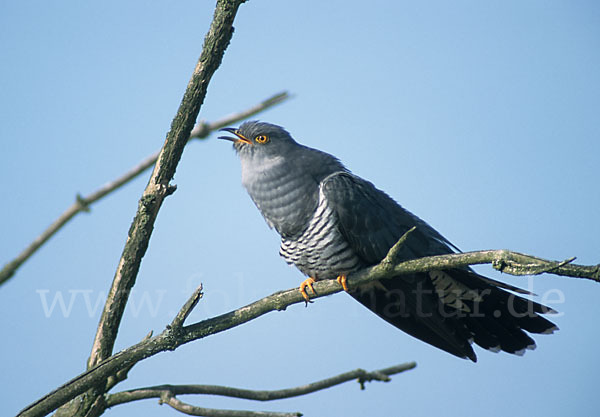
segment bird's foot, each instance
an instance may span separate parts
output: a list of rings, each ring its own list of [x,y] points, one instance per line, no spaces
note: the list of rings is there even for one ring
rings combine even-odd
[[[316,291],[314,289],[312,284],[316,282],[315,278],[310,277],[308,278],[302,282],[299,288],[300,291],[305,301],[307,307],[308,303],[312,303],[312,302],[306,291],[306,287],[310,288],[311,291],[316,295],[317,295]]]
[[[341,285],[344,290],[344,291],[348,292],[349,290],[348,286],[347,285],[347,276],[344,274],[342,274],[337,277],[336,281]]]

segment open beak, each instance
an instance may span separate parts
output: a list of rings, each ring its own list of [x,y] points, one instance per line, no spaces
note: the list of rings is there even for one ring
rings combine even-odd
[[[231,141],[235,143],[241,142],[247,144],[252,144],[252,142],[240,133],[237,129],[233,128],[222,128],[224,129],[220,129],[220,131],[225,131],[230,133],[236,136],[237,137],[223,136],[219,136],[218,139],[223,139]]]

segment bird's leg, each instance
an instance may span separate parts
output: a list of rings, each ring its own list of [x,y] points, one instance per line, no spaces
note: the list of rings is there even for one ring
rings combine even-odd
[[[348,292],[349,290],[348,286],[347,285],[347,276],[344,274],[342,274],[337,277],[336,281],[341,285],[344,290],[344,291]]]
[[[314,289],[312,284],[316,282],[316,278],[309,277],[301,283],[299,289],[307,305],[309,302],[312,303],[306,291],[306,287],[309,287],[312,292],[316,295],[317,295],[316,291]]]

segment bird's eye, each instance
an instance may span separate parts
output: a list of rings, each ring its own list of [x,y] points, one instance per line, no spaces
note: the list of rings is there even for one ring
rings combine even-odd
[[[264,135],[259,135],[254,138],[255,142],[260,143],[258,144],[263,144],[268,142],[269,140],[268,136]]]

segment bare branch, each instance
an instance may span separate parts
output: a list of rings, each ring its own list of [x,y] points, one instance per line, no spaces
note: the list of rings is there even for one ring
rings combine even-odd
[[[423,258],[402,262],[393,269],[395,273],[423,272],[431,262],[438,264],[437,268],[442,269],[481,264],[490,264],[497,270],[514,276],[539,275],[545,273],[567,277],[589,279],[600,283],[600,264],[590,266],[574,264],[571,262],[576,258],[570,258],[564,261],[554,261],[507,250],[484,250]]]
[[[205,97],[210,80],[220,64],[225,51],[233,35],[233,23],[239,7],[245,0],[217,0],[212,22],[205,39],[201,54],[184,94],[180,105],[156,162],[151,176],[138,204],[138,209],[131,226],[100,320],[88,362],[88,369],[93,368],[111,355],[125,307],[131,290],[134,285],[142,259],[146,252],[157,216],[164,199],[176,189],[170,184]],[[124,368],[130,368],[136,362],[130,362],[90,386],[80,386],[85,390],[78,392],[76,415],[81,416],[90,414],[99,415],[105,410],[99,399],[103,398],[104,389],[112,384],[107,379]],[[64,403],[50,403],[36,403],[28,412],[38,415],[45,414]],[[65,407],[70,410],[73,403]]]
[[[416,362],[410,362],[370,372],[360,369],[353,370],[336,376],[293,388],[274,390],[251,390],[224,386],[208,385],[162,385],[129,390],[107,395],[106,402],[108,407],[144,399],[159,398],[166,392],[170,392],[173,396],[180,395],[199,394],[224,396],[242,399],[261,401],[269,401],[301,396],[332,387],[356,379],[364,390],[364,382],[377,381],[390,382],[389,376],[415,368]]]
[[[288,290],[277,292],[236,310],[183,327],[176,334],[168,328],[159,335],[139,343],[114,355],[45,396],[23,410],[23,416],[38,416],[50,411],[79,395],[90,387],[100,383],[120,370],[163,351],[173,350],[183,344],[221,332],[255,319],[269,312],[284,310],[292,304],[303,303],[304,299],[296,287]],[[348,276],[348,283],[350,287],[376,280],[393,278],[400,279],[399,275],[411,273],[460,267],[477,264],[491,263],[495,268],[513,275],[523,275],[530,271],[538,271],[545,268],[550,274],[579,278],[585,278],[600,282],[600,265],[586,266],[548,260],[506,250],[484,251],[435,256],[401,262],[392,268],[383,264],[362,270]],[[318,293],[313,299],[320,298],[343,290],[334,279],[317,281],[314,286]]]
[[[127,379],[129,371],[131,370],[136,363],[133,363],[128,366],[123,368],[116,372],[116,374],[109,376],[107,379],[106,385],[103,392],[108,392],[115,386],[119,383]],[[146,341],[150,339],[153,335],[153,331],[150,331],[144,338],[142,341]]]
[[[197,288],[192,294],[173,320],[170,326],[173,329],[180,329],[187,318],[202,297],[204,293],[202,291],[203,287],[201,283]]]
[[[395,243],[389,251],[385,258],[380,262],[384,268],[391,268],[397,263],[399,254],[401,249],[405,243],[409,235],[415,230],[416,230],[416,226],[413,226],[401,236],[399,240]]]
[[[224,53],[231,39],[233,32],[232,25],[239,6],[244,0],[230,1],[218,0],[210,29],[205,39],[201,55],[185,92],[181,103],[159,155],[149,182],[141,197],[136,215],[132,224],[100,321],[87,367],[92,367],[109,356],[112,350],[124,309],[137,275],[142,258],[145,254],[157,215],[164,199],[170,190],[169,183],[173,176],[191,132],[206,93],[209,81],[220,64]]]
[[[194,416],[215,417],[298,417],[303,415],[297,412],[292,413],[270,412],[263,411],[229,410],[204,408],[190,405],[179,400],[170,392],[166,390],[161,397],[159,404],[165,403],[177,410],[185,414]]]
[[[11,278],[22,264],[28,260],[35,252],[76,215],[81,212],[89,212],[90,206],[134,179],[156,163],[159,153],[156,152],[143,160],[124,174],[113,180],[108,182],[87,196],[76,195],[76,201],[27,247],[16,257],[4,265],[0,272],[0,285]],[[270,97],[244,111],[232,114],[213,122],[208,123],[201,121],[194,128],[191,133],[190,138],[204,139],[212,132],[226,126],[231,125],[261,112],[291,97],[287,92],[281,92]]]

